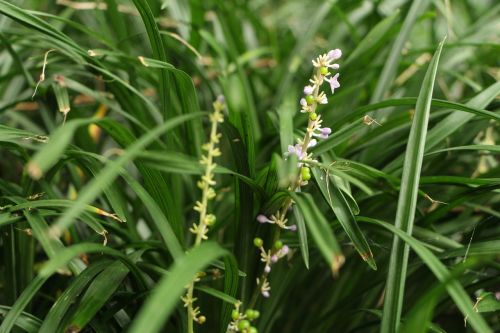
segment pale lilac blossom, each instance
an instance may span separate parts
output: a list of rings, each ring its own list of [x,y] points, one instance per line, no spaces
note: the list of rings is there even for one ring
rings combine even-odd
[[[340,83],[338,82],[339,72],[332,77],[328,78],[325,78],[325,82],[326,80],[330,85],[330,87],[333,95],[335,89],[340,87]]]
[[[304,91],[303,89],[305,95],[309,95],[313,94],[314,90],[314,87],[309,85],[307,86],[305,86],[304,89]]]

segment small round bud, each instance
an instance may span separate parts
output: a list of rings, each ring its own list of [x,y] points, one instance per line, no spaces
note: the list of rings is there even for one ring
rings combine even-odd
[[[248,333],[258,333],[258,332],[257,328],[253,327],[250,327],[248,331]]]
[[[250,309],[247,309],[245,313],[246,317],[251,320],[255,319],[254,318],[254,310]]]
[[[312,95],[308,95],[305,97],[306,101],[306,102],[308,105],[312,105],[314,101],[314,97]]]
[[[253,310],[253,315],[254,319],[256,319],[260,317],[260,312],[257,310]]]
[[[281,240],[277,240],[274,244],[274,248],[278,250],[282,248],[283,246],[283,242]]]
[[[237,320],[239,318],[240,314],[238,310],[234,309],[233,308],[231,315],[231,316],[233,320]]]
[[[321,67],[320,70],[321,75],[326,76],[329,72],[327,67]]]
[[[315,121],[317,118],[317,114],[314,112],[313,112],[309,114],[309,118],[311,121]]]
[[[257,237],[256,238],[255,237],[253,241],[254,247],[255,245],[258,249],[259,248],[263,246],[263,240],[261,238]]]
[[[247,320],[241,320],[238,324],[238,329],[242,331],[246,330],[250,328],[250,322]]]
[[[302,180],[307,181],[311,179],[310,169],[307,167],[302,167],[301,170],[301,176]]]
[[[216,216],[213,214],[208,214],[205,219],[206,224],[209,226],[213,226],[215,224],[216,220]]]
[[[203,316],[199,316],[198,319],[198,323],[201,324],[205,323],[206,321],[206,317],[202,315]]]

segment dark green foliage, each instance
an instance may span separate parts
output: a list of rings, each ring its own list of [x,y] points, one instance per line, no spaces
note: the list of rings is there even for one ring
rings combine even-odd
[[[0,0],[0,332],[187,332],[187,316],[180,297],[197,272],[205,271],[193,291],[206,322],[195,326],[195,332],[225,332],[238,301],[242,301],[240,312],[257,309],[260,317],[240,323],[264,333],[388,332],[500,332],[500,230],[499,61],[498,26],[500,7],[495,1],[324,0],[320,1],[153,0],[58,1]],[[287,191],[287,183],[296,171],[297,159],[282,157],[289,144],[302,135],[308,118],[298,111],[302,90],[312,72],[311,59],[334,48],[341,48],[339,89],[318,112],[333,134],[311,150],[318,162],[311,166],[311,178],[300,194]],[[192,206],[201,195],[196,183],[203,171],[199,161],[202,143],[207,140],[208,113],[218,94],[223,94],[228,105],[224,123],[220,125],[222,155],[216,158],[217,196],[208,209],[217,217],[206,242],[195,248],[189,229],[198,217]],[[258,236],[265,247],[289,245],[291,254],[274,265],[269,276],[271,298],[256,297],[256,280],[265,268],[253,241]],[[291,198],[296,203],[286,216],[298,231],[277,233],[270,225],[256,222],[257,214],[272,214]]]

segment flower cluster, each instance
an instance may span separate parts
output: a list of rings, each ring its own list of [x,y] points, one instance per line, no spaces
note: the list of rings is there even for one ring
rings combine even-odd
[[[199,214],[198,223],[194,223],[189,230],[196,236],[194,246],[198,246],[203,240],[207,239],[207,235],[210,226],[214,225],[216,221],[216,215],[208,213],[208,203],[215,198],[216,194],[214,187],[216,183],[213,172],[217,165],[213,160],[216,157],[221,155],[220,149],[216,146],[219,142],[221,134],[217,132],[217,126],[224,121],[223,112],[225,108],[225,100],[223,96],[219,96],[213,104],[214,112],[210,114],[209,119],[211,124],[210,137],[208,142],[201,147],[205,152],[202,156],[199,162],[204,168],[204,173],[201,178],[197,183],[202,192],[201,200],[196,202],[193,209]],[[187,310],[188,320],[188,332],[193,333],[193,321],[202,324],[206,321],[206,317],[200,314],[199,307],[192,306],[197,299],[193,297],[194,285],[205,273],[200,271],[193,280],[187,287],[187,293],[182,299]]]
[[[283,154],[287,157],[293,155],[297,156],[298,162],[297,166],[298,173],[296,182],[292,183],[289,188],[290,191],[300,191],[301,187],[307,185],[311,177],[311,173],[308,165],[317,161],[313,157],[312,153],[307,150],[317,145],[319,139],[327,139],[332,131],[329,127],[322,127],[323,121],[317,111],[318,105],[327,104],[328,100],[326,93],[320,89],[326,81],[329,85],[332,95],[336,89],[340,87],[339,79],[339,73],[333,74],[330,71],[339,69],[339,64],[335,63],[342,55],[341,49],[335,49],[317,57],[312,63],[315,69],[314,73],[308,84],[303,89],[304,96],[299,101],[301,108],[300,112],[308,114],[308,123],[304,137],[298,139],[296,144],[288,146],[288,151]],[[263,248],[262,241],[259,237],[254,240],[254,245],[260,249],[261,255],[261,261],[265,263],[263,273],[261,277],[257,279],[258,291],[265,297],[269,297],[270,293],[270,287],[267,278],[271,270],[271,265],[288,254],[289,250],[288,246],[284,245],[279,240],[274,244],[274,248],[267,251]],[[276,239],[279,239],[279,231],[284,230],[296,231],[296,225],[288,225],[287,214],[293,204],[292,199],[287,199],[276,213],[268,217],[260,213],[256,218],[258,222],[273,224],[278,227]]]
[[[255,327],[251,326],[251,322],[256,319],[260,317],[260,312],[256,310],[251,309],[247,309],[244,313],[240,312],[241,302],[237,302],[235,305],[235,309],[233,310],[231,315],[232,319],[228,327],[228,332],[232,333],[236,332],[249,333],[258,333],[258,331]]]

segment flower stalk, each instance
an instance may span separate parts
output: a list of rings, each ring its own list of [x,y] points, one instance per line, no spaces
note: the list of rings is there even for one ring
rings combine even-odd
[[[198,222],[193,224],[189,231],[195,235],[194,247],[199,246],[203,240],[207,239],[208,229],[216,223],[216,216],[208,212],[208,208],[209,202],[215,198],[216,194],[214,187],[216,183],[213,172],[217,165],[213,159],[221,155],[221,151],[217,146],[220,140],[221,134],[217,132],[218,124],[224,122],[224,117],[223,113],[225,106],[225,101],[223,96],[219,96],[213,104],[214,112],[208,116],[211,124],[209,141],[201,147],[205,152],[202,156],[199,162],[204,168],[204,173],[196,185],[201,189],[201,200],[195,202],[194,209],[199,215]],[[188,333],[194,333],[194,322],[202,324],[206,321],[206,317],[200,314],[200,308],[194,305],[196,299],[193,295],[195,283],[199,281],[205,272],[199,272],[187,287],[187,293],[182,299],[187,310],[188,323]]]
[[[333,75],[329,70],[337,70],[340,66],[333,62],[340,58],[342,54],[341,49],[334,49],[325,54],[318,56],[312,63],[315,69],[308,85],[303,88],[304,97],[300,99],[301,111],[299,112],[308,114],[308,122],[304,137],[297,139],[296,145],[289,145],[285,156],[295,155],[298,159],[296,180],[289,186],[288,190],[295,192],[300,191],[303,186],[307,185],[311,177],[309,165],[315,165],[317,162],[308,150],[317,144],[317,139],[326,139],[331,133],[331,129],[327,127],[322,127],[323,121],[317,111],[319,105],[328,103],[327,95],[321,88],[325,82],[329,84],[329,87],[333,95],[335,89],[341,87],[338,81],[339,73]],[[259,293],[266,298],[270,296],[270,288],[268,280],[268,276],[270,271],[269,257],[277,260],[285,256],[276,247],[267,251],[262,247],[260,238],[256,238],[253,244],[261,250],[261,260],[266,263],[262,275],[257,280],[257,287],[251,299],[249,306],[253,307],[257,300]],[[274,236],[274,242],[280,242],[279,239],[281,231],[286,230],[294,231],[297,229],[296,225],[288,225],[287,214],[294,203],[292,199],[288,198],[283,203],[280,209],[275,213],[269,217],[261,214],[257,216],[257,221],[261,223],[266,223],[273,224],[277,226]],[[288,253],[288,247],[286,247],[286,253]]]

